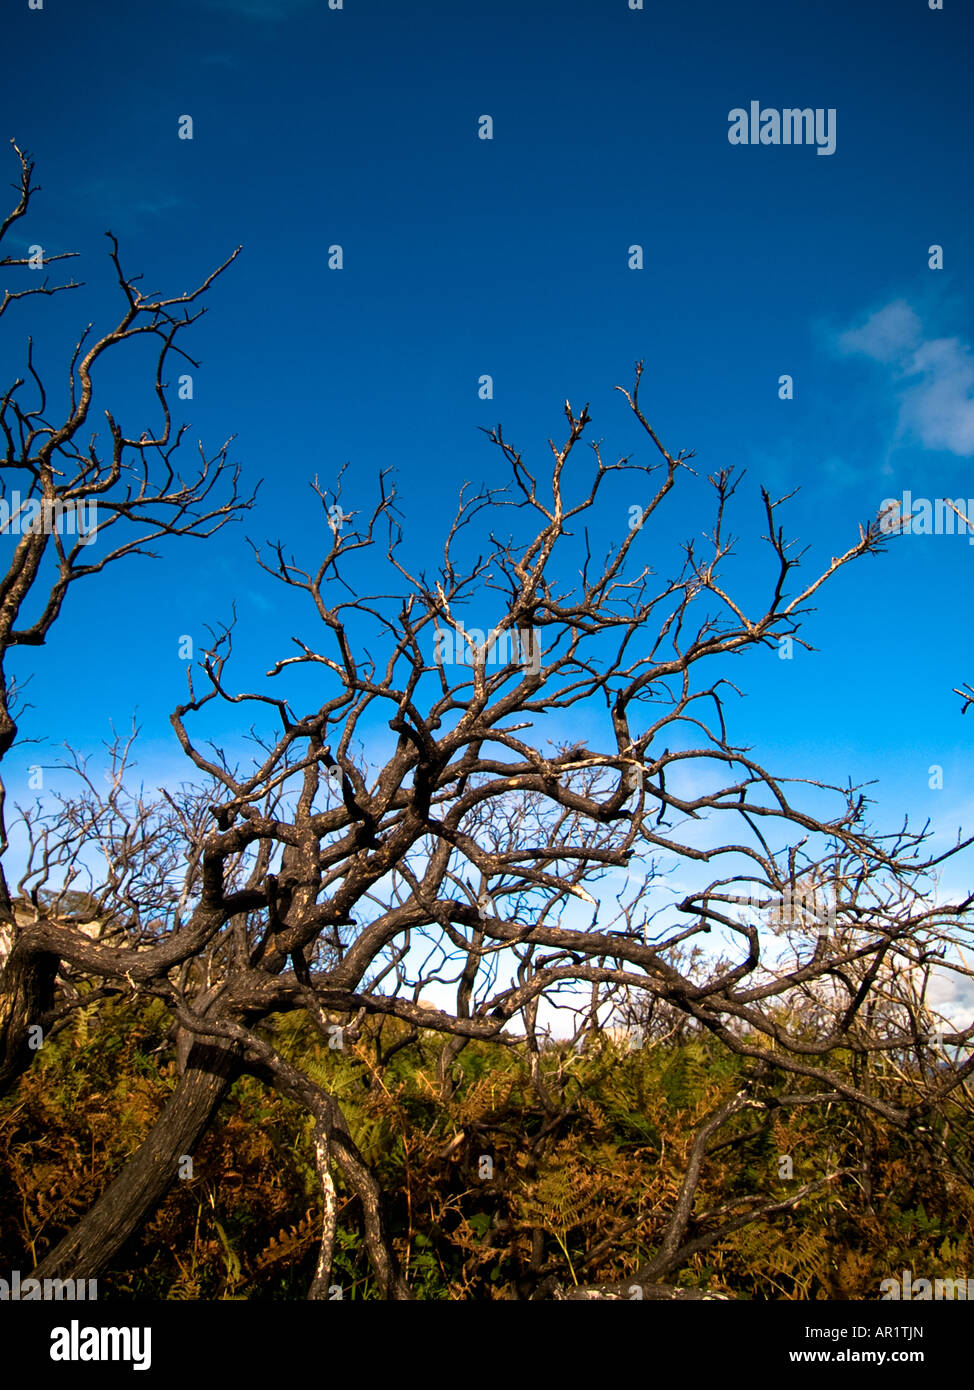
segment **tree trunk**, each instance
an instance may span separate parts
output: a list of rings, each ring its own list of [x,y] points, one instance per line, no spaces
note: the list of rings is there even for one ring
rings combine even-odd
[[[15,942],[0,977],[0,1096],[6,1094],[32,1062],[37,1050],[29,1047],[29,1031],[52,1006],[54,997],[54,983],[60,962],[56,955],[28,953]]]
[[[237,1044],[208,1040],[194,1045],[180,1084],[136,1154],[76,1226],[43,1259],[34,1271],[33,1278],[96,1278],[163,1199],[176,1176],[180,1159],[194,1150],[229,1087],[237,1068]]]

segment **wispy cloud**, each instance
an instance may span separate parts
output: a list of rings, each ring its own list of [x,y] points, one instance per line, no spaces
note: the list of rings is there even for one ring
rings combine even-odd
[[[861,353],[883,363],[894,363],[922,341],[922,323],[918,316],[904,300],[896,300],[875,313],[859,328],[848,330],[839,337],[839,349],[847,353]]]
[[[903,300],[895,300],[870,316],[863,324],[839,335],[838,346],[841,353],[863,355],[889,368],[899,401],[898,433],[918,439],[926,448],[944,450],[964,458],[974,455],[974,359],[969,345],[956,337],[926,338],[920,316]]]

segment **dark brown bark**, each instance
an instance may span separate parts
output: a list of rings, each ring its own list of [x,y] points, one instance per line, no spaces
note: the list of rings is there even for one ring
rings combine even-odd
[[[0,1095],[5,1094],[30,1065],[37,1051],[29,1046],[29,1028],[39,1023],[52,1006],[54,995],[54,984],[59,964],[58,958],[50,954],[30,953],[19,945],[15,945],[0,976]]]
[[[366,1246],[373,1268],[381,1297],[388,1300],[409,1301],[412,1297],[402,1275],[389,1237],[384,1208],[382,1190],[371,1169],[364,1160],[351,1138],[340,1110],[336,1104],[335,1109],[337,1123],[331,1134],[337,1159],[348,1182],[359,1199],[363,1212]]]
[[[193,1152],[230,1085],[237,1068],[235,1044],[218,1040],[195,1043],[179,1086],[139,1150],[84,1217],[39,1264],[33,1274],[37,1278],[90,1278],[98,1276],[165,1196],[177,1174],[180,1157]]]

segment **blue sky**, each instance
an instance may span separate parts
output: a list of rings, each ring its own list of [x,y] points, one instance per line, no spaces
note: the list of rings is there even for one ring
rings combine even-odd
[[[728,465],[747,470],[731,515],[739,554],[729,574],[751,596],[772,572],[760,554],[760,482],[778,494],[802,488],[781,519],[810,550],[800,576],[844,550],[886,497],[974,497],[974,410],[970,54],[974,23],[958,0],[932,12],[924,0],[664,5],[540,0],[480,5],[238,0],[73,6],[47,0],[42,11],[8,6],[2,133],[33,153],[42,190],[19,243],[80,250],[84,289],[6,316],[0,355],[6,378],[21,364],[26,331],[56,381],[78,327],[116,313],[103,231],[119,235],[124,264],[161,288],[182,291],[243,244],[186,347],[203,360],[184,418],[213,450],[231,433],[246,482],[263,481],[255,512],[214,540],[166,546],[159,561],[135,560],[75,591],[46,648],[23,655],[14,669],[33,676],[22,734],[54,738],[14,752],[9,779],[13,799],[25,798],[27,764],[53,760],[61,737],[90,752],[136,711],[145,733],[140,769],[149,783],[182,774],[167,715],[186,690],[177,642],[238,611],[236,682],[249,689],[296,634],[316,636],[306,612],[255,568],[244,538],[278,538],[311,564],[327,534],[309,480],[330,481],[347,460],[345,506],[368,509],[380,468],[395,467],[407,556],[419,565],[451,514],[463,480],[498,482],[498,456],[477,426],[495,426],[542,470],[566,398],[589,408],[607,456],[650,457],[619,393],[644,358],[643,408],[669,449],[694,448],[701,477]],[[909,535],[841,574],[821,592],[804,632],[816,653],[752,652],[733,672],[747,696],[729,709],[730,732],[776,770],[839,781],[876,779],[877,819],[928,818],[944,837],[974,821],[970,781],[974,711],[963,719],[953,687],[974,676],[967,603],[974,552],[966,537]],[[837,148],[730,144],[728,113],[755,100],[764,108],[834,108]],[[681,536],[699,535],[710,523],[693,488],[646,544],[646,558],[666,572]],[[106,398],[137,433],[153,420],[143,360],[133,357]],[[619,488],[592,528],[596,544],[619,535],[640,490]],[[780,375],[794,377],[794,400],[778,399]],[[344,268],[328,270],[330,245],[343,246]],[[181,115],[193,116],[194,139],[177,138]],[[477,138],[481,115],[493,117],[493,140]],[[631,245],[643,246],[644,269],[628,268]],[[943,270],[927,265],[932,244],[943,246]],[[477,398],[481,375],[493,378],[493,399]],[[943,789],[928,787],[930,765],[943,767]]]

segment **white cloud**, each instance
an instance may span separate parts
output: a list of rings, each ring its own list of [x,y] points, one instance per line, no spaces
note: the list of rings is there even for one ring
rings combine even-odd
[[[841,333],[837,343],[843,353],[864,355],[891,368],[891,380],[896,383],[899,405],[899,432],[916,438],[927,448],[947,451],[961,457],[974,456],[974,362],[969,345],[958,338],[924,338],[922,320],[904,300],[895,300],[869,317],[860,327]]]
[[[904,353],[922,340],[922,325],[920,319],[904,300],[897,300],[873,314],[860,328],[846,331],[839,337],[839,347],[843,352],[864,354],[879,362],[896,362]]]
[[[922,440],[926,447],[945,450],[962,457],[974,456],[974,363],[968,346],[955,338],[926,341],[913,353],[908,374],[920,374],[920,381],[906,390],[902,397],[901,422]]]

